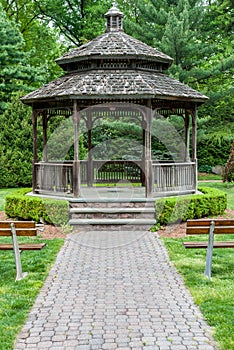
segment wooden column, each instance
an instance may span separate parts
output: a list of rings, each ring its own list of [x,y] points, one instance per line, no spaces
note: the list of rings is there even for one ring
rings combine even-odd
[[[32,176],[32,182],[33,192],[34,194],[37,188],[37,174],[36,163],[38,162],[37,149],[37,122],[38,112],[34,111],[33,111],[32,115],[33,133],[33,160],[32,169],[33,167]]]
[[[93,169],[92,150],[92,129],[93,125],[92,118],[92,111],[89,107],[87,117],[88,139],[88,155],[87,174],[87,184],[89,187],[93,186]]]
[[[47,148],[47,130],[48,124],[47,111],[43,111],[42,117],[43,127],[43,161],[46,162],[48,161]]]
[[[145,138],[146,131],[145,133],[146,126],[146,122],[144,120],[144,114],[142,117],[143,121],[142,119],[142,146],[143,144],[142,150],[143,148],[142,154],[142,158],[141,175],[141,182],[142,186],[145,186],[145,152],[146,136]]]
[[[151,134],[152,114],[152,108],[151,101],[150,98],[147,102],[147,107],[146,116],[145,123],[146,121],[145,138],[145,191],[146,197],[148,197],[152,194],[153,190],[153,174],[152,170],[151,149]]]
[[[194,186],[196,193],[197,191],[198,178],[197,163],[197,110],[196,105],[194,109],[192,112],[192,160],[195,164],[194,169]]]
[[[79,130],[80,116],[80,112],[77,105],[77,100],[74,100],[73,105],[73,115],[72,115],[74,127],[74,152],[73,171],[73,191],[74,197],[79,197],[80,195],[80,170],[79,151]]]
[[[185,158],[185,162],[190,162],[190,111],[186,110],[185,113],[185,144],[186,148],[185,153],[186,151]]]

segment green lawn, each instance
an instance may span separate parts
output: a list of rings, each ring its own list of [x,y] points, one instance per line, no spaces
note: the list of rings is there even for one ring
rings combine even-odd
[[[212,274],[212,279],[208,280],[204,275],[205,261],[206,250],[202,249],[185,249],[182,244],[182,241],[197,240],[205,240],[204,236],[198,237],[189,237],[182,239],[163,238],[171,259],[179,272],[182,276],[196,303],[200,308],[206,320],[214,329],[214,337],[219,344],[222,350],[233,350],[234,348],[234,259],[234,249],[214,249],[213,255]],[[207,186],[225,191],[227,193],[229,209],[234,209],[234,184],[212,183],[198,184],[201,186]],[[215,240],[233,240],[233,235],[220,236]]]
[[[210,180],[208,181],[217,180],[222,180],[222,175],[211,174],[207,173],[199,173],[198,176],[198,180]]]

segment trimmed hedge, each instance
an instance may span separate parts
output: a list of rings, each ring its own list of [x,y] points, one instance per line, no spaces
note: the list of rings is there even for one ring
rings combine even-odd
[[[217,189],[203,187],[199,189],[202,194],[164,198],[156,200],[156,211],[157,225],[165,225],[190,219],[194,219],[211,216],[216,216],[222,214],[227,207],[227,194]],[[9,217],[28,220],[33,220],[37,222],[44,221],[50,224],[57,225],[67,224],[69,220],[69,208],[68,201],[64,200],[60,200],[48,199],[25,195],[32,190],[30,189],[22,189],[18,191],[6,196],[5,201],[5,212]]]
[[[157,225],[165,225],[178,222],[185,221],[189,219],[196,219],[211,216],[215,216],[219,215],[223,213],[227,207],[227,194],[217,189],[213,189],[204,187],[198,189],[203,194],[198,194],[186,196],[173,197],[167,198],[163,198],[156,200],[156,211]]]
[[[5,201],[5,212],[8,217],[29,220],[33,220],[37,222],[43,221],[49,224],[60,225],[67,224],[69,219],[69,208],[68,201],[64,200],[58,200],[29,196],[25,195],[32,190],[30,189],[21,189],[11,194],[6,196]]]

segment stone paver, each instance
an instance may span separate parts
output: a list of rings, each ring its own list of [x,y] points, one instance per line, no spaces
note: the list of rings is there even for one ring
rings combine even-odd
[[[31,311],[27,321],[15,344],[14,350],[25,349],[57,349],[98,350],[102,349],[173,350],[213,350],[217,348],[211,336],[211,330],[203,319],[199,310],[195,305],[181,278],[169,260],[166,250],[158,236],[149,232],[104,232],[90,231],[69,235]]]

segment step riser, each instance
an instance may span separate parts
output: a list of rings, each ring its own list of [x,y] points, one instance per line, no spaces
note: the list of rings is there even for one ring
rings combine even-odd
[[[116,219],[154,219],[155,217],[155,215],[150,213],[115,213],[117,214],[112,213],[106,214],[107,213],[103,213],[102,214],[101,209],[99,213],[89,213],[85,214],[79,213],[72,213],[71,215],[71,219]]]
[[[77,232],[84,231],[93,231],[147,231],[153,226],[151,225],[73,225],[74,231],[79,231]]]
[[[153,208],[155,207],[155,203],[153,202],[146,202],[148,203],[142,202],[82,202],[78,203],[70,203],[70,208]]]

